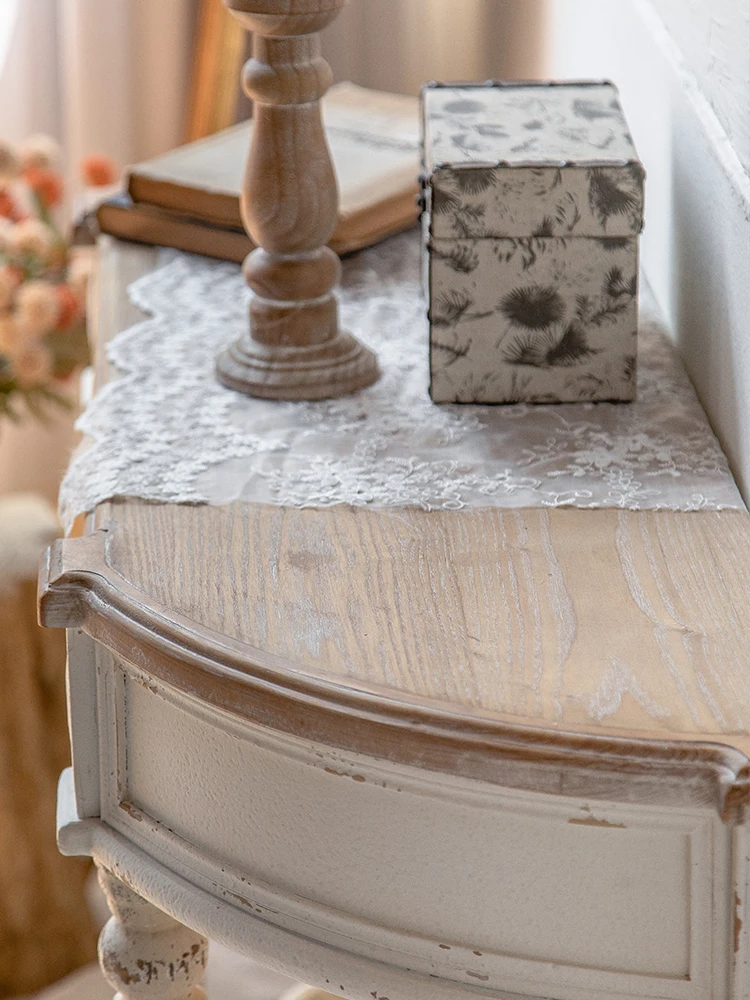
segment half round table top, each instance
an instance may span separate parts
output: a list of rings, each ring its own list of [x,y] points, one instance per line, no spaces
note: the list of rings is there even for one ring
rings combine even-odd
[[[146,648],[155,674],[239,716],[355,751],[493,781],[509,781],[505,766],[511,760],[520,784],[526,763],[573,760],[595,771],[604,765],[627,781],[642,773],[694,778],[724,811],[744,801],[750,786],[750,627],[746,610],[750,591],[750,516],[743,511],[697,512],[543,509],[442,511],[290,508],[236,503],[222,507],[155,504],[127,498],[103,504],[58,548],[47,565],[41,615],[47,624],[78,622],[113,649]],[[109,242],[102,254],[98,318],[99,346],[139,317],[124,293],[128,283],[155,265],[155,251]],[[109,377],[100,350],[99,381]]]

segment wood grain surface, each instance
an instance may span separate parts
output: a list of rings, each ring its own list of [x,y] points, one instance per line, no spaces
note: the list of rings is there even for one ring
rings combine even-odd
[[[113,568],[150,597],[202,625],[297,664],[300,672],[410,693],[473,711],[495,713],[563,729],[625,731],[645,736],[673,733],[717,739],[750,752],[750,627],[747,622],[747,595],[750,591],[750,520],[743,512],[693,513],[562,510],[369,511],[350,508],[303,510],[237,504],[224,507],[158,505],[129,501],[108,505],[97,520],[109,527],[109,559]]]
[[[747,611],[750,592],[750,515],[739,511],[686,513],[564,509],[480,510],[426,513],[418,510],[378,511],[346,508],[300,510],[242,504],[223,507],[159,505],[127,500],[100,506],[95,522],[108,528],[111,565],[146,596],[207,627],[292,662],[300,673],[336,678],[348,685],[366,684],[434,700],[480,716],[489,713],[554,729],[715,741],[750,755],[750,628]],[[98,347],[139,317],[126,297],[126,284],[155,265],[157,253],[108,240],[101,257],[98,294]],[[110,375],[101,362],[97,370],[100,383]]]

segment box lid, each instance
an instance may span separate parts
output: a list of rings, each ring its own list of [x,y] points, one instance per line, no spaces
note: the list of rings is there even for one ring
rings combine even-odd
[[[539,83],[431,84],[423,89],[423,156],[430,229],[433,238],[561,236],[625,237],[637,235],[643,228],[644,174],[614,84],[606,82]]]

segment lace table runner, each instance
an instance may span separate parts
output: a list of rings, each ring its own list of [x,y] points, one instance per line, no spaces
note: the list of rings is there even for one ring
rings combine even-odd
[[[684,510],[744,508],[726,460],[651,303],[644,303],[640,341],[638,400],[635,404],[590,404],[489,406],[435,406],[429,399],[426,307],[419,286],[419,239],[411,232],[353,257],[345,263],[341,298],[343,323],[378,353],[384,375],[376,385],[351,397],[319,403],[275,403],[245,398],[220,386],[213,374],[214,356],[239,334],[247,320],[248,291],[237,266],[183,254],[165,254],[165,265],[139,280],[130,289],[131,298],[150,318],[115,337],[108,355],[121,374],[101,390],[78,423],[88,441],[72,462],[60,495],[65,524],[104,500],[122,495],[157,501],[222,504],[238,500],[302,507],[341,504],[456,509],[466,506],[515,507],[562,506]]]

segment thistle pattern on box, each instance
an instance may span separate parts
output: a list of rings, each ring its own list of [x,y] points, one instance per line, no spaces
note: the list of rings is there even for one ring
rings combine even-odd
[[[500,239],[432,241],[430,262],[431,304],[431,396],[437,402],[474,403],[511,403],[521,401],[543,403],[573,402],[593,398],[626,401],[635,396],[638,308],[637,241],[633,238],[570,241],[562,238]],[[601,268],[602,247],[607,255],[607,269]]]
[[[614,86],[596,82],[589,84],[430,85],[423,91],[424,231],[431,328],[431,396],[436,403],[556,403],[580,401],[629,401],[635,398],[638,313],[638,237],[643,227],[645,171],[637,156]]]

